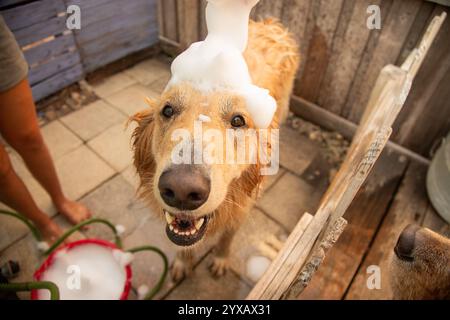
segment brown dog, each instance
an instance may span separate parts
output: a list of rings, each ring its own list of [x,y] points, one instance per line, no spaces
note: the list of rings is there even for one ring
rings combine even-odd
[[[409,225],[403,231],[399,237],[391,262],[390,279],[395,299],[406,299],[411,300],[426,299],[450,299],[450,239],[442,236],[426,228],[422,228],[415,225]]]
[[[260,170],[261,166],[260,162],[245,164],[215,163],[211,164],[173,164],[172,152],[177,146],[177,141],[172,141],[177,129],[189,130],[191,137],[194,133],[194,123],[200,116],[207,117],[208,121],[203,123],[203,130],[214,129],[224,133],[228,129],[240,129],[247,130],[255,127],[249,115],[243,98],[235,94],[217,91],[206,94],[197,90],[186,82],[167,89],[157,101],[149,101],[150,108],[139,113],[131,118],[138,124],[133,136],[134,156],[134,164],[139,175],[141,196],[148,202],[152,209],[167,220],[166,234],[171,241],[182,247],[173,265],[172,276],[176,281],[188,273],[193,249],[201,239],[208,238],[217,233],[221,234],[212,268],[213,273],[220,276],[225,272],[227,265],[226,260],[230,243],[235,231],[249,211],[263,177]],[[288,112],[288,103],[299,62],[297,45],[288,32],[277,22],[270,20],[260,22],[250,22],[248,46],[244,54],[254,84],[268,90],[277,103],[277,111],[268,129],[278,128],[279,121],[284,120]],[[224,142],[214,138],[214,143],[217,147]],[[222,157],[219,153],[215,157]]]

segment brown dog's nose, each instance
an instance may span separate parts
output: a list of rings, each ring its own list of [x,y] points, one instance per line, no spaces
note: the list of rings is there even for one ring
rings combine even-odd
[[[208,198],[210,191],[210,180],[199,166],[182,164],[183,165],[176,165],[163,172],[159,179],[158,186],[161,197],[167,205],[183,210],[194,210],[201,206]]]
[[[403,230],[399,237],[396,245],[394,251],[398,258],[405,261],[411,261],[414,259],[413,252],[415,245],[416,232],[421,228],[415,224],[410,224]]]

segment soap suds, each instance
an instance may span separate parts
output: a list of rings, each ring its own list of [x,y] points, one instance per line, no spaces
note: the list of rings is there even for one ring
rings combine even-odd
[[[58,286],[61,300],[119,300],[123,292],[126,281],[126,272],[122,264],[126,259],[116,260],[115,256],[119,256],[114,249],[109,248],[94,244],[83,244],[68,250],[63,250],[54,256],[54,261],[42,275],[41,280],[54,282]],[[40,299],[49,299],[50,297],[48,290],[39,290],[39,295]],[[67,284],[71,283],[76,283],[74,277],[79,277],[80,287],[72,287]],[[79,272],[72,272],[77,269]]]
[[[122,225],[119,224],[115,226],[116,230],[118,235],[122,235],[125,232],[126,228]]]
[[[171,67],[172,76],[166,88],[186,81],[203,92],[207,92],[219,90],[231,92],[242,96],[246,100],[247,109],[257,128],[266,128],[271,122],[276,109],[276,101],[266,89],[256,86],[252,83],[247,64],[242,54],[247,46],[248,36],[248,25],[251,8],[260,0],[208,0],[206,11],[206,19],[208,34],[205,40],[194,43],[174,60]]]
[[[246,267],[246,274],[249,279],[256,283],[259,280],[270,265],[272,261],[268,258],[264,256],[252,256],[248,259]]]
[[[41,241],[37,243],[37,247],[39,251],[44,252],[48,250],[49,249],[49,245],[48,243],[44,241]]]

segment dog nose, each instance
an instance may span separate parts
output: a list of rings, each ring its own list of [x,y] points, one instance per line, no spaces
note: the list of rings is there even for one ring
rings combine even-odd
[[[403,230],[399,237],[396,245],[394,251],[397,257],[402,260],[407,261],[411,261],[414,259],[413,252],[415,245],[416,233],[420,228],[418,225],[410,224]]]
[[[167,205],[183,210],[194,210],[201,206],[208,198],[210,191],[210,180],[199,166],[182,164],[184,165],[176,165],[163,172],[159,179],[158,186],[161,197]]]

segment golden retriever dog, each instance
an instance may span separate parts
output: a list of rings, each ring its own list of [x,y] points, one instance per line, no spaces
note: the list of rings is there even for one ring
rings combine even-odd
[[[391,262],[390,281],[395,299],[411,300],[450,299],[450,239],[440,235],[426,228],[422,228],[416,225],[409,225],[402,232],[395,247]]]
[[[260,171],[261,163],[238,164],[234,163],[194,164],[174,164],[171,155],[178,142],[171,139],[178,128],[189,131],[193,136],[195,128],[194,123],[200,116],[207,117],[209,121],[203,123],[203,130],[212,128],[224,132],[229,129],[247,130],[255,127],[246,109],[245,101],[241,96],[227,92],[215,91],[207,94],[198,90],[188,83],[181,83],[169,88],[155,101],[148,101],[150,108],[136,114],[130,120],[138,122],[133,136],[134,164],[140,179],[140,195],[148,202],[150,207],[167,222],[166,231],[168,238],[181,248],[172,266],[172,278],[177,281],[188,274],[191,268],[192,255],[200,242],[217,234],[219,239],[215,249],[215,258],[211,269],[214,275],[220,276],[226,271],[229,248],[233,235],[251,208],[264,177]],[[250,21],[248,44],[244,55],[254,84],[268,90],[277,103],[277,109],[268,130],[278,128],[280,122],[286,118],[288,111],[288,104],[299,62],[298,47],[290,34],[276,21],[270,19],[260,22]],[[218,139],[213,142],[217,144],[224,142]]]

